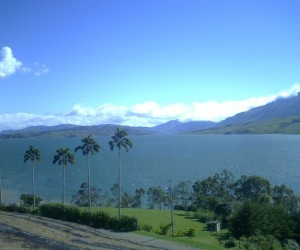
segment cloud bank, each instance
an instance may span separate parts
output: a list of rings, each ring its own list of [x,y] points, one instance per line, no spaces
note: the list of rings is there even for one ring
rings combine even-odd
[[[189,104],[181,103],[176,103],[165,105],[161,105],[154,101],[150,101],[129,106],[118,106],[111,104],[104,104],[97,108],[88,107],[83,104],[75,104],[69,111],[57,114],[49,115],[42,115],[25,113],[7,114],[0,114],[0,131],[8,129],[19,129],[31,126],[45,125],[50,126],[61,124],[88,125],[109,124],[114,124],[136,126],[154,126],[171,120],[178,119],[183,122],[192,121],[199,121],[208,120],[217,122],[241,112],[246,111],[252,108],[264,105],[278,98],[294,96],[300,91],[300,84],[296,84],[289,89],[281,92],[277,94],[264,97],[253,97],[246,100],[218,102],[213,101],[203,102],[194,102]]]
[[[16,59],[13,55],[12,50],[8,47],[3,47],[0,53],[1,56],[0,61],[0,79],[7,77],[10,75],[14,74],[17,70],[21,68],[22,64],[21,62]]]
[[[12,49],[9,47],[3,47],[0,53],[0,80],[5,78],[16,73],[18,71],[20,71],[24,73],[31,73],[38,77],[44,74],[48,73],[49,69],[46,64],[41,64],[36,62],[33,66],[24,66],[22,62],[17,59],[13,56]]]

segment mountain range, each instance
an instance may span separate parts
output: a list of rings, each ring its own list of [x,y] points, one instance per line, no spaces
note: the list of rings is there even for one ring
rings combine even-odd
[[[0,138],[15,138],[38,137],[82,137],[88,134],[97,135],[112,135],[118,126],[125,129],[129,135],[145,135],[161,133],[185,133],[208,134],[300,134],[300,93],[299,95],[287,98],[280,98],[263,106],[257,107],[228,118],[218,123],[207,121],[199,121],[181,122],[178,120],[173,120],[157,126],[151,127],[135,127],[114,125],[110,124],[89,126],[80,126],[69,124],[65,124],[54,126],[34,126],[19,130],[7,130],[0,133]]]

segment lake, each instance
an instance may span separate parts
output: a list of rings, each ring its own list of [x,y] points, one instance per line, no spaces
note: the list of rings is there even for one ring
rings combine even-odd
[[[259,175],[269,180],[273,185],[280,184],[286,184],[300,195],[300,135],[145,135],[141,136],[128,136],[134,143],[134,148],[127,153],[122,151],[122,185],[123,191],[132,192],[137,188],[148,189],[151,185],[166,187],[170,178],[174,184],[189,180],[193,182],[213,175],[226,169],[232,172],[237,179],[242,175]],[[70,147],[73,151],[76,146],[81,144],[81,138],[65,138],[57,139],[28,138],[24,139],[0,139],[0,172],[2,179],[3,202],[12,202],[18,200],[21,193],[32,193],[31,172],[31,163],[24,164],[24,154],[31,144],[40,149],[42,161],[36,165],[36,193],[45,200],[54,201],[61,201],[62,166],[52,164],[52,159],[57,148],[64,147]],[[118,168],[117,151],[110,151],[108,144],[110,137],[95,137],[101,148],[99,153],[90,157],[91,175],[91,184],[103,190],[103,192],[108,191],[117,180]],[[75,166],[67,166],[66,177],[66,200],[70,201],[73,194],[77,192],[82,182],[87,180],[87,173],[86,160],[80,152],[74,153],[76,162]]]

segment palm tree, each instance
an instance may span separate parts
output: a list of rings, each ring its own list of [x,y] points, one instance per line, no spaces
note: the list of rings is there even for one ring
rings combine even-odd
[[[118,150],[118,155],[119,169],[118,176],[119,194],[119,198],[118,205],[119,209],[118,211],[119,219],[121,215],[121,149],[123,148],[127,152],[130,150],[128,149],[133,147],[133,143],[126,137],[128,135],[126,131],[121,129],[117,128],[117,130],[113,136],[112,135],[112,140],[109,142],[110,148],[113,151],[116,146]]]
[[[63,173],[62,192],[62,203],[65,204],[65,170],[68,163],[69,163],[72,165],[76,164],[75,163],[74,156],[71,152],[68,151],[71,149],[67,148],[60,148],[56,150],[56,155],[54,155],[53,160],[53,164],[59,163],[57,164],[59,165],[63,165]]]
[[[37,149],[32,145],[30,145],[29,149],[25,152],[24,159],[25,164],[29,159],[32,163],[32,180],[33,198],[33,210],[35,210],[35,189],[34,172],[34,168],[35,164],[34,163],[39,161],[41,160],[40,151]]]
[[[78,152],[76,151],[81,150],[84,156],[86,156],[87,161],[88,175],[88,195],[89,209],[90,214],[91,212],[91,200],[90,181],[90,170],[89,161],[89,157],[90,153],[92,155],[100,151],[100,145],[93,139],[91,135],[88,136],[83,138],[81,141],[83,143],[82,145],[75,148],[75,152]]]

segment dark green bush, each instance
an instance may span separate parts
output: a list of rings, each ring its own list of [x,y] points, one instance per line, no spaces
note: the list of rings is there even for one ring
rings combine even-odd
[[[103,211],[97,211],[96,213],[92,214],[92,225],[99,228],[110,228],[111,219],[109,214],[108,214]]]
[[[78,222],[80,219],[80,211],[77,207],[71,206],[65,206],[64,209],[64,220],[72,222]]]
[[[63,204],[55,203],[51,203],[47,204],[43,204],[41,207],[40,205],[40,214],[43,216],[51,218],[56,219],[64,220],[65,215],[64,214],[65,207]]]
[[[123,216],[122,215],[120,219],[118,219],[117,230],[122,231],[134,231],[138,229],[138,225],[137,220],[135,217]]]
[[[1,206],[1,210],[9,212],[25,213],[29,213],[30,211],[30,209],[24,206],[19,206],[16,204],[11,204],[7,206]]]
[[[137,220],[135,217],[123,216],[119,217],[121,218],[113,217],[112,216],[109,220],[109,224],[107,228],[110,229],[118,231],[125,231],[123,232],[130,231],[134,231],[138,229]]]
[[[225,248],[229,248],[236,247],[236,244],[233,238],[229,238],[225,243],[224,246]]]
[[[92,225],[93,217],[88,211],[80,211],[79,222],[79,223],[90,226]]]
[[[99,211],[91,215],[88,211],[81,211],[76,207],[70,206],[66,206],[61,204],[55,203],[48,203],[50,204],[45,204],[40,207],[40,214],[43,216],[55,219],[64,220],[72,222],[77,222],[85,225],[92,226],[99,228],[110,229],[120,231],[132,231],[137,230],[138,226],[137,225],[137,220],[135,217],[123,216],[122,215],[120,219],[116,217],[110,217],[110,215],[102,211]]]

